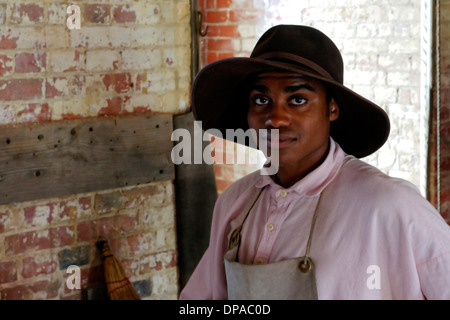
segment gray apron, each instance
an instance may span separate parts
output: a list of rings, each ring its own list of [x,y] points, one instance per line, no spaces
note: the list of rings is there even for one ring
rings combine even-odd
[[[241,239],[241,231],[245,221],[254,205],[263,191],[263,187],[256,196],[255,200],[250,202],[250,206],[240,226],[235,229],[230,237],[228,249],[224,256],[224,260],[228,292],[228,299],[233,300],[318,300],[315,276],[315,269],[314,264],[309,256],[309,252],[315,223],[322,192],[319,198],[314,214],[307,246],[305,256],[267,264],[242,264],[238,262],[238,252]]]

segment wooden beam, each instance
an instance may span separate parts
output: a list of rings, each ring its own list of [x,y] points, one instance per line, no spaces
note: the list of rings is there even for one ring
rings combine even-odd
[[[180,279],[180,288],[184,287],[208,246],[212,219],[212,215],[217,197],[217,192],[213,165],[203,164],[180,164],[176,166],[175,192],[177,225],[178,255],[178,263]],[[188,130],[192,137],[194,134],[194,118],[192,112],[174,116],[174,129],[182,128]],[[208,146],[209,142],[202,141],[202,151]],[[194,149],[194,142],[191,138],[191,149]],[[193,163],[193,154],[190,162]]]
[[[74,120],[0,127],[0,204],[5,204],[75,194],[148,183],[153,181],[170,180],[174,179],[174,166],[170,157],[173,144],[170,138],[173,126],[172,115],[153,115],[143,114],[118,117],[93,118]]]

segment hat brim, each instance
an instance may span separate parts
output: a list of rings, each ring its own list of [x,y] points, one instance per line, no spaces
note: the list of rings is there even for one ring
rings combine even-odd
[[[330,135],[341,147],[345,152],[359,158],[367,156],[378,150],[387,140],[390,129],[389,118],[383,109],[340,83],[320,75],[305,66],[293,65],[274,61],[243,57],[223,59],[213,62],[201,69],[194,81],[192,88],[192,107],[195,120],[202,121],[202,130],[218,129],[226,139],[226,129],[241,129],[245,131],[249,128],[247,121],[248,101],[247,92],[243,90],[245,81],[250,75],[270,71],[292,71],[322,81],[326,83],[339,107],[339,116],[337,120],[331,122]]]

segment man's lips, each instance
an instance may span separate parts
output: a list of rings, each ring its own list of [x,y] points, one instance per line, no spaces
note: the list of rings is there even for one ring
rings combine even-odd
[[[273,137],[269,134],[267,137],[267,144],[269,147],[282,148],[297,140],[298,139],[294,136],[284,134],[278,135],[278,139],[277,140],[275,135],[275,137]]]

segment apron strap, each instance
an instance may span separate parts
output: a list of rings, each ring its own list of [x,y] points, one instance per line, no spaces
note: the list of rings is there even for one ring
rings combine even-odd
[[[253,201],[250,201],[248,206],[244,212],[247,211],[242,221],[242,222],[232,233],[229,240],[228,250],[229,250],[237,246],[239,248],[241,237],[241,231],[246,220],[250,212],[262,193],[262,192],[264,188],[265,187],[261,188],[260,189],[255,196]],[[236,255],[236,260],[237,258],[237,253]]]
[[[320,204],[324,190],[322,190],[319,196],[319,198],[313,216],[310,232],[307,244],[305,255],[303,261],[299,266],[300,270],[304,273],[308,272],[311,268],[312,261],[309,257],[309,255],[312,239],[314,229],[317,218]]]

